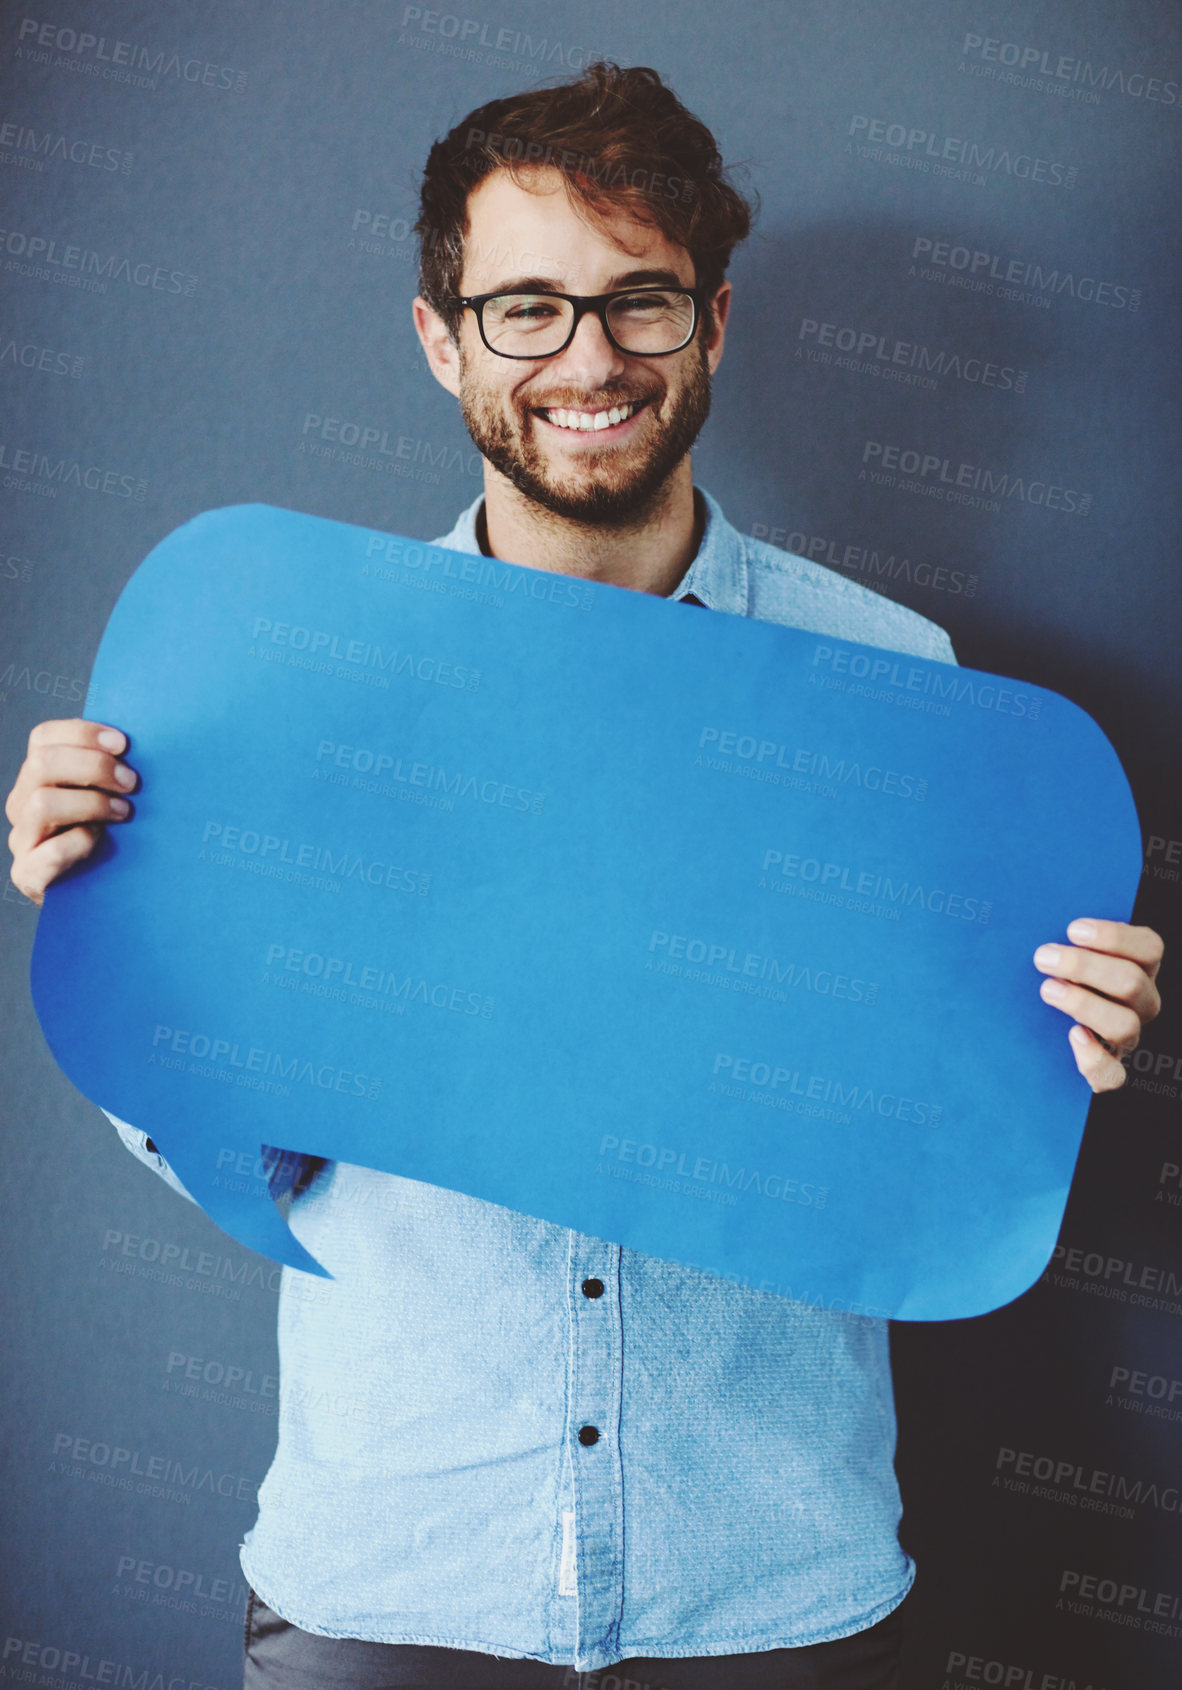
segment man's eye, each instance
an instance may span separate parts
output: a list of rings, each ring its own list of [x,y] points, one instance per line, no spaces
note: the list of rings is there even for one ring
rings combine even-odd
[[[504,313],[506,320],[514,321],[523,321],[540,320],[553,316],[555,312],[554,307],[542,302],[533,302],[512,307]]]
[[[652,313],[669,309],[671,301],[668,295],[659,293],[642,293],[637,295],[622,297],[615,302],[615,308],[634,315],[647,312]]]

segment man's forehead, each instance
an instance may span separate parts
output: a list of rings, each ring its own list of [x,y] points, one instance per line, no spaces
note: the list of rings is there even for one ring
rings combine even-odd
[[[624,206],[609,206],[592,216],[581,204],[576,207],[554,167],[535,167],[522,174],[529,187],[516,183],[506,169],[494,170],[469,193],[467,204],[468,227],[464,245],[463,292],[470,293],[546,282],[564,291],[605,291],[612,286],[630,286],[642,280],[693,283],[694,265],[688,250],[669,239],[657,224],[641,221]]]

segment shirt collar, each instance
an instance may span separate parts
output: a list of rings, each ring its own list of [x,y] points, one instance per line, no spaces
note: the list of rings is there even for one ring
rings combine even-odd
[[[747,552],[743,537],[726,519],[719,504],[705,489],[694,486],[695,501],[700,500],[705,519],[698,551],[681,580],[669,597],[677,602],[692,594],[704,607],[735,614],[745,614],[748,596],[748,575]],[[485,501],[481,493],[459,516],[453,530],[432,543],[463,553],[482,555],[477,535],[477,521]]]

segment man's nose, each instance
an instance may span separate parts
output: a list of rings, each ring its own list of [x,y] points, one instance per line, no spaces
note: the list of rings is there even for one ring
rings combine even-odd
[[[572,387],[596,390],[619,378],[626,368],[626,357],[613,347],[597,314],[587,310],[580,319],[571,342],[565,350],[551,361],[549,371],[556,379],[564,381]]]

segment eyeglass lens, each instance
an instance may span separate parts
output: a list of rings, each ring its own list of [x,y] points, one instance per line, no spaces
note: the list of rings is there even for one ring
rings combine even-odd
[[[545,356],[561,348],[570,333],[574,307],[561,297],[543,294],[503,294],[489,299],[484,305],[483,322],[485,336],[493,349],[506,355]],[[645,291],[617,297],[607,306],[607,319],[614,339],[624,350],[638,354],[671,352],[683,346],[691,336],[694,320],[693,300],[687,294],[674,291]]]

